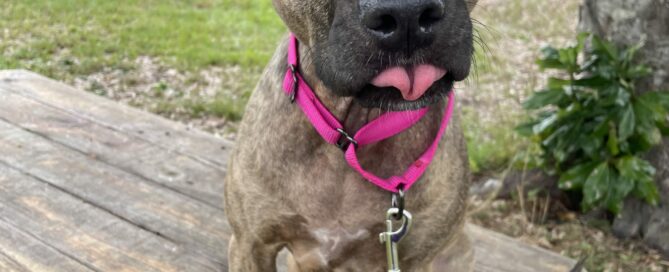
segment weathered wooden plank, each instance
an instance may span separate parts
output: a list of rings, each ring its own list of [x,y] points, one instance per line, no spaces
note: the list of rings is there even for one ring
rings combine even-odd
[[[537,247],[528,245],[510,237],[471,224],[467,224],[467,231],[474,242],[476,263],[475,270],[477,272],[567,272],[576,265],[576,261],[547,250]]]
[[[0,154],[11,154],[11,156],[0,156],[0,161],[72,194],[88,203],[92,204],[136,225],[185,245],[206,255],[212,260],[222,264],[226,264],[227,241],[230,231],[223,211],[192,199],[136,176],[95,160],[59,144],[54,144],[47,139],[29,132],[4,121],[0,121]]]
[[[134,225],[110,213],[83,201],[55,187],[28,176],[0,163],[0,199],[3,199],[3,207],[0,211],[0,229],[7,228],[9,236],[2,235],[0,242],[4,252],[12,252],[14,257],[19,255],[23,265],[34,271],[189,271],[217,271],[215,262],[205,267],[202,262],[194,262],[185,247]],[[18,237],[23,233],[27,233],[56,249],[61,253],[76,258],[77,262],[65,262],[62,255],[58,255],[21,243],[12,237]]]
[[[177,152],[169,150],[138,137],[103,126],[92,121],[54,107],[17,94],[16,86],[7,85],[0,82],[0,118],[35,133],[79,151],[91,157],[118,167],[127,172],[133,173],[195,198],[216,207],[223,207],[223,180],[226,174],[222,166],[202,163],[201,161]]]
[[[6,255],[2,252],[0,252],[0,271],[13,272],[29,272],[31,271],[27,268],[23,266],[15,260]]]
[[[196,129],[191,129],[181,124],[176,123],[155,115],[147,114],[138,109],[123,105],[96,95],[77,90],[72,87],[34,73],[22,70],[2,70],[0,74],[0,82],[19,89],[20,94],[51,105],[119,131],[143,138],[168,150],[172,150],[222,166],[227,166],[227,155],[231,146],[229,142],[212,136]]]
[[[2,216],[0,219],[0,271],[70,271],[74,272],[81,271],[94,271],[36,238],[27,233],[25,229],[14,226],[8,221],[12,221],[13,217],[8,217]],[[3,183],[2,188],[3,196],[7,191],[4,184],[10,174],[9,172],[3,172],[7,170],[0,165],[0,183]],[[6,214],[10,211],[5,202],[0,205],[0,214]],[[18,179],[11,180],[13,182],[18,182],[23,180],[23,176]]]

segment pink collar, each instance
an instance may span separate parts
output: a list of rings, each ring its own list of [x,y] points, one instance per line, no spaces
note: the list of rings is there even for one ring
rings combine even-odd
[[[426,169],[432,161],[439,142],[443,135],[448,125],[452,115],[454,100],[454,91],[449,92],[448,101],[438,134],[433,142],[425,152],[413,163],[408,168],[401,176],[394,176],[384,179],[364,170],[359,163],[356,152],[357,148],[376,143],[391,137],[410,128],[415,124],[428,112],[427,108],[412,111],[398,112],[387,112],[364,126],[353,136],[345,132],[342,125],[322,103],[304,80],[297,70],[299,66],[298,45],[297,38],[291,33],[288,54],[288,67],[283,86],[285,93],[300,107],[314,127],[327,143],[336,145],[345,151],[345,159],[349,165],[368,181],[388,191],[396,193],[400,188],[406,191],[422,176]]]

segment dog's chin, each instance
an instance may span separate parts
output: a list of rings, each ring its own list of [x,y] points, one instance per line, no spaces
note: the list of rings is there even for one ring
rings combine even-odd
[[[449,93],[453,88],[455,80],[448,74],[433,84],[425,93],[425,94],[416,100],[412,101],[405,100],[399,90],[393,87],[377,87],[370,84],[366,85],[363,89],[354,96],[355,100],[362,106],[366,108],[379,108],[383,110],[394,111],[403,111],[420,109],[437,103],[445,99]]]

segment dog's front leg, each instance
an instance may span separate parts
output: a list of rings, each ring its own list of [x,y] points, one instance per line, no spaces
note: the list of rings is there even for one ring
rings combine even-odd
[[[246,239],[233,236],[230,241],[228,251],[229,271],[240,272],[265,272],[276,271],[276,257],[281,248],[281,245],[269,245]]]

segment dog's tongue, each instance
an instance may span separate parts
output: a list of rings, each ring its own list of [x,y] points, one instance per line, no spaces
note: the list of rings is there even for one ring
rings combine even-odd
[[[426,91],[437,81],[443,77],[446,73],[446,71],[431,65],[417,65],[419,66],[404,68],[406,67],[393,67],[384,71],[371,81],[372,85],[379,87],[393,87],[399,90],[405,100],[412,101],[416,100],[423,96]]]

